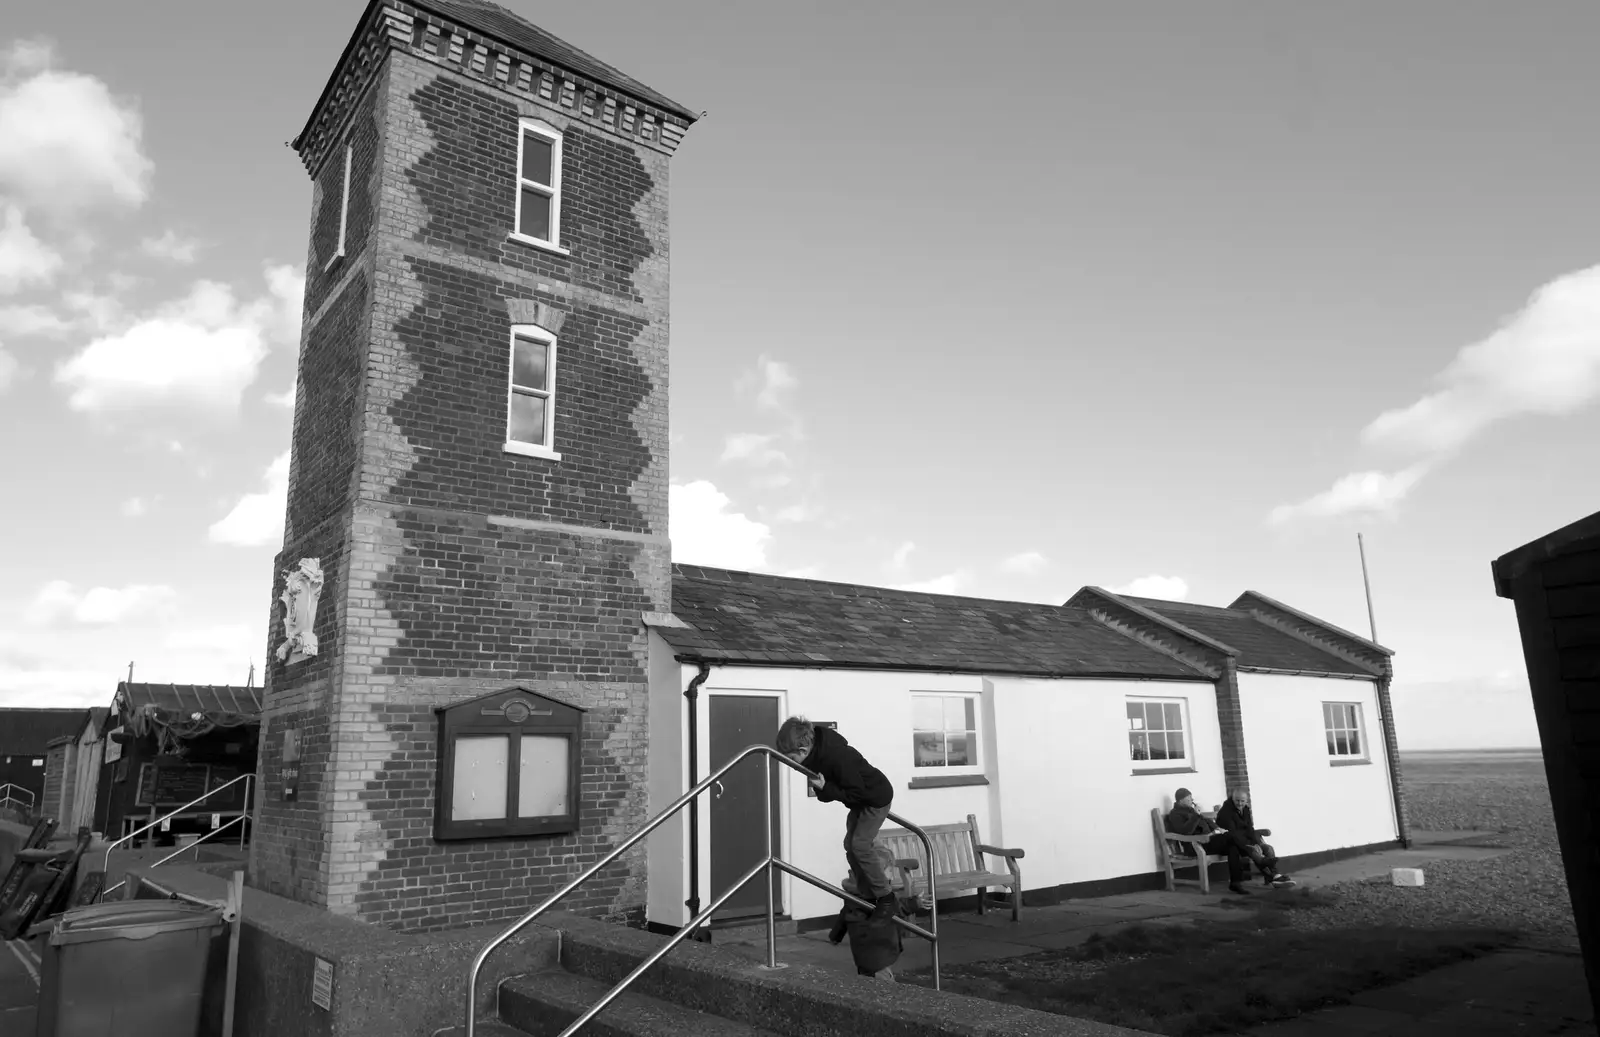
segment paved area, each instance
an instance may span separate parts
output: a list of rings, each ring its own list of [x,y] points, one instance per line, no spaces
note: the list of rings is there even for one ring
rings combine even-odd
[[[1481,1034],[1597,1037],[1580,955],[1517,949],[1488,956],[1357,997],[1354,1004],[1247,1031],[1251,1037],[1331,1037],[1335,1035],[1404,1034],[1410,1037],[1477,1037]],[[940,918],[940,962],[945,967],[1079,945],[1094,931],[1107,931],[1138,922],[1201,924],[1209,917],[1237,917],[1237,912],[1223,903],[1240,899],[1217,886],[1207,897],[1191,886],[1174,892],[1154,891],[1070,901],[1049,907],[1024,907],[1019,922],[1012,922],[1008,906],[980,915],[974,912],[947,914]],[[1492,832],[1414,833],[1413,849],[1388,851],[1293,872],[1300,887],[1315,888],[1345,881],[1387,877],[1395,867],[1425,867],[1434,860],[1486,860],[1508,851],[1492,845]],[[832,946],[821,931],[777,937],[776,956],[779,963],[799,962],[842,974],[856,974],[848,945]],[[929,968],[933,962],[930,943],[909,937],[895,973]],[[752,942],[727,944],[728,948],[764,964],[768,958],[765,936],[752,934]]]
[[[33,1034],[35,1029],[39,962],[34,947],[22,941],[0,942],[0,1035],[7,1037],[22,1037]]]

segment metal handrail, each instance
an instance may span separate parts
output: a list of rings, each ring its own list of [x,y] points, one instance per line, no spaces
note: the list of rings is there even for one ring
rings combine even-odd
[[[147,866],[146,870],[155,868],[187,852],[233,825],[238,824],[242,825],[247,819],[247,815],[240,814],[196,839],[191,843],[182,846],[166,856]],[[103,899],[127,883],[125,878],[114,885],[103,890],[98,896]],[[244,840],[244,834],[241,829],[241,847]]]
[[[38,800],[32,790],[14,783],[7,783],[0,786],[0,802],[9,802],[14,801],[20,804],[22,800],[14,796],[10,790],[24,794],[28,797],[26,805],[31,812]]]
[[[476,985],[484,962],[494,950],[661,825],[741,761],[753,754],[766,755],[811,778],[820,776],[768,746],[758,744],[747,747],[673,803],[591,867],[495,937],[476,955],[467,976],[465,1037],[474,1037],[476,1018]],[[568,1037],[604,1008],[642,973],[709,918],[730,897],[763,870],[768,873],[767,902],[768,968],[777,968],[775,914],[770,870],[774,867],[866,908],[874,905],[773,857],[771,842],[771,767],[763,767],[766,794],[764,798],[766,856],[708,907],[679,930],[593,1006],[557,1036]],[[939,989],[939,953],[937,931],[937,896],[931,898],[930,932],[895,915],[890,921],[931,941],[935,989]],[[927,854],[930,893],[935,890],[934,857],[930,838],[921,828],[891,812],[887,818],[918,835]]]
[[[242,781],[246,783],[244,799],[244,809],[237,820],[243,820],[248,816],[253,804],[251,796],[255,776],[253,772],[238,776],[177,808],[162,817],[151,821],[142,827],[112,842],[107,845],[101,871],[106,872],[109,867],[109,856],[115,848],[210,797]],[[240,847],[244,845],[245,830],[241,824]],[[219,827],[215,831],[228,826],[224,825]]]

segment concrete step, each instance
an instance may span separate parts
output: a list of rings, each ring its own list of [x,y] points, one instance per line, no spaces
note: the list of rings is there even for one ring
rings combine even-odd
[[[1142,1032],[904,984],[842,974],[798,962],[773,970],[752,959],[747,950],[686,941],[676,946],[632,984],[629,991],[786,1037],[802,1037],[917,1034],[921,1037],[991,1037],[1000,1033],[1031,1037],[1129,1037]],[[666,941],[661,935],[564,914],[545,923],[562,932],[560,959],[563,970],[611,988]]]
[[[532,1037],[554,1037],[602,998],[613,984],[556,969],[531,974],[506,981],[499,991],[499,1013],[501,1021]],[[772,1032],[634,992],[634,987],[623,992],[590,1021],[581,1032],[596,1037],[678,1037],[683,1034],[704,1037],[774,1037]]]
[[[765,943],[767,932],[766,923],[764,918],[753,923],[747,920],[741,920],[735,923],[714,923],[706,929],[709,939],[705,941],[714,945],[734,943],[746,944],[751,943]],[[793,935],[798,932],[797,921],[779,918],[774,920],[774,930],[779,937]]]

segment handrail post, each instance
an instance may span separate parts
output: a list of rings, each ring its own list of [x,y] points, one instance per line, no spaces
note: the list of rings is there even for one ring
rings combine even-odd
[[[773,769],[771,761],[763,757],[761,758],[764,780],[764,822],[763,829],[766,863],[764,871],[766,906],[768,962],[768,969],[777,969],[776,951],[774,882],[775,876],[773,863],[774,857],[772,841],[772,777]]]

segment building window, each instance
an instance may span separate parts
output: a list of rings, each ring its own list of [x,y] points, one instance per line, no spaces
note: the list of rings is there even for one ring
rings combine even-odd
[[[1186,731],[1185,702],[1181,699],[1141,699],[1128,699],[1126,703],[1130,757],[1135,767],[1164,767],[1190,763]]]
[[[556,460],[561,459],[554,449],[555,390],[557,342],[555,337],[539,327],[530,325],[513,327],[510,348],[507,429],[505,447],[506,451]]]
[[[913,694],[913,732],[914,764],[915,768],[941,768],[945,773],[955,768],[976,771],[980,766],[977,715],[978,696],[965,694]]]
[[[578,830],[579,758],[582,710],[516,687],[495,694],[437,710],[440,715],[435,837],[440,840],[562,834]]]
[[[347,144],[344,150],[340,192],[341,196],[339,208],[337,245],[334,252],[325,265],[324,270],[331,268],[338,260],[346,254],[346,242],[348,219],[348,209],[350,190],[350,181],[353,158],[353,146]]]
[[[562,137],[555,129],[540,121],[525,119],[520,122],[519,134],[517,188],[513,236],[560,249],[560,225],[561,197],[560,192]]]
[[[1328,756],[1335,759],[1348,760],[1366,760],[1366,747],[1362,729],[1362,716],[1360,703],[1323,702],[1323,715]]]

